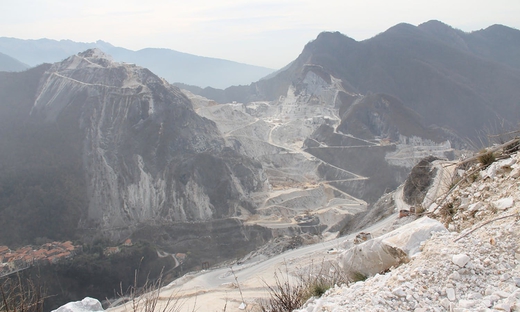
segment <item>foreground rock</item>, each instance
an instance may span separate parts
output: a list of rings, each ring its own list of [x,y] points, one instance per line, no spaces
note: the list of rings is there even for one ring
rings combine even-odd
[[[51,311],[54,312],[89,312],[104,311],[100,302],[96,299],[88,297],[87,297],[80,301],[72,302],[71,302],[64,305],[55,310]]]
[[[432,238],[425,243],[421,253],[415,256],[413,260],[383,275],[378,274],[362,282],[358,282],[348,287],[340,287],[330,290],[324,297],[309,301],[305,307],[298,311],[450,311],[485,311],[490,308],[501,311],[517,311],[520,307],[520,289],[516,283],[520,273],[518,262],[520,255],[517,249],[518,239],[520,232],[520,223],[514,219],[494,224],[454,243],[459,233],[438,232],[433,234]],[[453,259],[458,259],[463,252],[470,260],[462,267],[454,263]],[[494,244],[490,243],[490,238],[494,238]]]
[[[446,228],[439,222],[430,218],[424,217],[401,227],[380,237],[376,238],[355,246],[349,249],[342,254],[340,258],[340,265],[342,269],[352,276],[359,274],[366,276],[371,276],[389,269],[400,264],[410,261],[411,257],[419,251],[420,244],[431,237],[433,232],[447,232]]]

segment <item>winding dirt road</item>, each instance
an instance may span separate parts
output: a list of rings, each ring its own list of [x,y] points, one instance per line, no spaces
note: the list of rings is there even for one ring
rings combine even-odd
[[[161,298],[160,304],[165,303],[168,297],[173,296],[179,298],[183,304],[181,311],[192,311],[195,305],[197,311],[222,311],[225,305],[227,311],[243,311],[238,308],[243,301],[250,304],[257,298],[266,298],[268,294],[265,287],[266,283],[273,286],[275,273],[287,270],[291,271],[314,262],[317,266],[321,261],[332,260],[338,255],[327,254],[328,250],[341,246],[345,240],[354,238],[357,233],[350,235],[288,251],[268,259],[222,268],[190,274],[164,287],[160,294]],[[389,228],[397,218],[396,213],[363,230],[377,235],[385,229]],[[111,312],[125,311],[123,306],[110,309]],[[238,290],[236,280],[240,286]]]

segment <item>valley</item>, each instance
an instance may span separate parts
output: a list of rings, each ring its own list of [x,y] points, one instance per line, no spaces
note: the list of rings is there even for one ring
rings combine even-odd
[[[319,234],[338,232],[344,226],[345,220],[367,212],[369,205],[383,193],[374,182],[377,175],[372,171],[360,169],[367,164],[365,157],[374,157],[371,166],[386,166],[393,177],[388,177],[390,182],[384,186],[388,192],[404,181],[405,173],[421,159],[427,155],[445,157],[454,151],[449,142],[438,143],[417,137],[409,139],[403,137],[397,142],[383,136],[369,140],[340,132],[336,129],[341,124],[340,109],[344,104],[339,100],[339,93],[348,93],[342,86],[342,81],[330,75],[328,79],[323,79],[309,69],[299,85],[292,85],[285,96],[280,96],[279,100],[220,104],[183,90],[191,99],[197,114],[214,122],[224,137],[227,146],[262,163],[268,183],[268,189],[250,194],[257,206],[256,213],[240,216],[248,224],[254,224],[276,230],[281,236],[286,228],[288,233],[309,232]],[[364,188],[371,188],[373,193],[368,195]],[[360,95],[348,94],[353,97],[364,98]]]

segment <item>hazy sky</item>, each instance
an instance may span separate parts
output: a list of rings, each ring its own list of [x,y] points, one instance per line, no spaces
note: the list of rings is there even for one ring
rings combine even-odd
[[[495,24],[501,24],[520,29],[520,0],[514,0],[405,0],[272,0],[231,1],[227,0],[88,0],[0,0],[0,36],[28,39],[50,38],[89,42],[104,40],[114,45],[136,50],[148,47],[160,47],[205,56],[221,58],[273,68],[283,67],[298,56],[306,43],[312,40],[322,31],[339,31],[357,40],[367,39],[400,22],[405,22],[415,25],[435,18],[463,31],[477,30]]]

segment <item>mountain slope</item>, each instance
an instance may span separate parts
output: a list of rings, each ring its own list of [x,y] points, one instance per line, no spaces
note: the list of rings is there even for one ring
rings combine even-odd
[[[1,53],[0,54],[0,71],[6,71],[10,72],[17,71],[21,71],[27,69],[29,66],[5,54]]]
[[[308,63],[317,64],[349,83],[360,93],[374,92],[390,94],[402,100],[405,105],[419,113],[424,119],[427,125],[435,124],[439,126],[452,128],[464,137],[475,137],[476,124],[489,124],[504,119],[513,123],[520,117],[520,109],[516,100],[520,94],[517,87],[520,82],[520,71],[460,51],[440,43],[418,28],[410,25],[400,24],[371,39],[357,43],[339,34],[322,34],[313,42],[308,45],[302,54],[306,56]]]
[[[145,67],[172,83],[179,82],[203,87],[210,86],[217,88],[225,88],[232,85],[244,85],[260,79],[274,71],[272,69],[213,58],[198,56],[167,49],[146,48],[138,51],[134,51],[114,46],[106,42],[100,41],[89,43],[84,43],[67,40],[58,41],[46,39],[32,40],[25,40],[1,37],[0,42],[0,52],[17,56],[21,61],[33,66],[43,63],[52,63],[63,60],[69,56],[91,48],[98,48],[110,55],[117,61],[121,62],[134,63],[140,66]]]
[[[0,192],[2,222],[10,221],[1,227],[0,237],[6,244],[29,242],[40,235],[55,239],[72,236],[79,233],[77,229],[101,231],[109,237],[116,238],[132,233],[138,224],[204,221],[234,217],[244,211],[255,209],[245,194],[263,189],[264,181],[261,165],[226,148],[218,130],[212,122],[197,115],[193,110],[190,102],[182,93],[147,70],[136,66],[116,63],[98,50],[89,50],[50,66],[44,65],[23,73],[3,73],[0,77],[4,82],[1,86],[2,134],[2,182]],[[62,224],[63,233],[55,233],[47,223]]]
[[[439,133],[435,134],[431,129],[427,129],[422,123],[422,119],[417,113],[406,107],[399,100],[388,95],[380,94],[370,94],[347,107],[342,115],[342,120],[337,130],[345,133],[349,133],[357,137],[368,140],[374,139],[377,137],[387,138],[391,141],[395,141],[399,140],[399,135],[409,136],[407,137],[417,136],[433,140],[439,140],[443,135]]]
[[[501,311],[517,311],[520,306],[518,286],[520,286],[518,260],[520,253],[517,244],[520,234],[519,218],[520,214],[520,198],[516,188],[520,174],[519,153],[504,147],[495,152],[500,160],[492,163],[487,168],[475,162],[453,163],[462,175],[453,177],[461,180],[447,193],[441,193],[431,199],[436,203],[426,208],[429,216],[442,222],[449,230],[435,233],[428,239],[423,241],[410,259],[390,269],[353,284],[335,287],[320,298],[313,298],[297,311],[345,310],[350,311],[366,310],[375,311],[414,311],[443,310],[480,311],[490,310]],[[424,228],[418,227],[408,240],[404,235],[398,239],[410,242],[408,248],[412,253],[411,245],[418,241]],[[360,254],[367,255],[368,246],[374,241],[369,241],[364,244],[352,245]],[[365,262],[381,262],[382,257],[366,257]],[[400,219],[402,224],[416,218],[414,215]],[[402,234],[406,233],[401,227],[395,231]],[[376,244],[372,244],[373,250],[377,250]],[[441,164],[444,168],[451,164]]]

